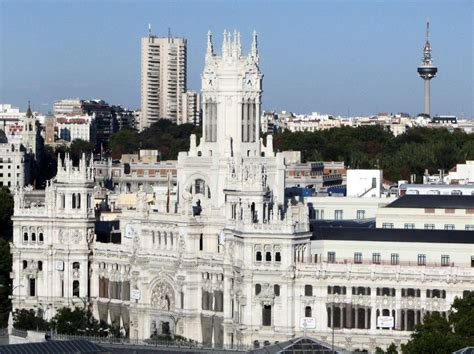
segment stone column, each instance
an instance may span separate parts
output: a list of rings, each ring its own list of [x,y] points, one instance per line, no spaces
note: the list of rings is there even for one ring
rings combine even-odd
[[[377,321],[376,317],[377,309],[374,307],[372,307],[371,311],[371,315],[370,328],[371,330],[375,330],[377,326],[376,320]]]
[[[396,311],[395,328],[396,330],[400,330],[402,329],[401,322],[402,322],[401,309],[397,309]]]
[[[349,304],[348,307],[347,324],[347,328],[352,328],[352,304]]]
[[[364,311],[364,321],[365,319],[364,325],[364,329],[368,329],[369,328],[368,323],[368,308],[365,308]]]
[[[248,122],[249,130],[249,142],[253,142],[255,138],[255,103],[252,101],[249,105],[249,118]]]
[[[355,328],[358,328],[358,307],[356,304],[355,309]]]
[[[407,313],[408,315],[408,311],[406,308],[404,311],[404,326],[403,330],[405,330],[406,331],[408,327],[407,321],[408,319]]]
[[[243,128],[242,135],[242,141],[245,142],[247,141],[248,137],[248,103],[243,103],[242,106],[242,130]]]

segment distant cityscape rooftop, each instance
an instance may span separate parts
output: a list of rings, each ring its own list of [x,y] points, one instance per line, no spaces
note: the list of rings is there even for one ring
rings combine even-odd
[[[474,231],[433,230],[417,229],[402,229],[368,228],[340,227],[321,227],[313,229],[313,233],[312,240],[354,241],[394,242],[447,243],[471,244],[474,237]]]
[[[386,206],[388,208],[438,208],[469,209],[474,208],[474,196],[446,195],[404,195]]]

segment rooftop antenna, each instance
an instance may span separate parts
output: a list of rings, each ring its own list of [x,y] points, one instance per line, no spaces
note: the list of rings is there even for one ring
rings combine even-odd
[[[427,19],[426,30],[426,41],[429,41],[429,19]]]
[[[170,42],[171,36],[171,29],[172,28],[168,27],[168,42]]]
[[[148,24],[149,37],[153,36],[152,35],[151,28],[151,23]]]

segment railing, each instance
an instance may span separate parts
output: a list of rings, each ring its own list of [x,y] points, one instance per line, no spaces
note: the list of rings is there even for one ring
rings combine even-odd
[[[13,328],[11,334],[13,336],[21,337],[25,338],[29,335],[28,334],[27,330],[24,330]]]
[[[71,335],[51,333],[51,340],[59,341],[74,340],[85,340],[99,344],[105,344],[105,343],[113,345],[132,346],[165,347],[201,349],[204,351],[222,350],[227,351],[242,351],[244,352],[249,350],[253,347],[235,344],[233,345],[228,344],[216,346],[218,345],[211,346],[193,341],[177,340],[179,339],[171,340],[150,338],[145,340],[141,339],[119,338],[110,336],[106,337],[82,335]]]
[[[342,264],[365,265],[372,265],[395,266],[404,266],[419,267],[423,266],[428,267],[443,267],[447,268],[452,267],[466,267],[470,268],[470,264],[466,263],[458,263],[450,262],[446,263],[440,262],[425,262],[424,264],[420,264],[416,261],[400,261],[392,263],[392,260],[387,260],[373,261],[370,259],[364,259],[356,262],[353,258],[345,259],[337,259],[337,257],[335,261],[330,261],[326,259],[320,260],[315,261],[314,256],[305,256],[296,261],[297,263],[316,264],[320,263],[335,264]]]

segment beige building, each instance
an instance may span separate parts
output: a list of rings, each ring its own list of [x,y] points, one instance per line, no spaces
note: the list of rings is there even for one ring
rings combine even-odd
[[[178,120],[178,124],[190,123],[196,126],[200,126],[201,120],[201,101],[200,103],[201,98],[200,94],[194,91],[188,91],[182,95],[182,115]]]
[[[140,128],[143,129],[147,127],[152,123],[164,118],[169,119],[174,122],[178,122],[182,114],[182,96],[186,91],[187,40],[183,38],[170,37],[158,37],[150,34],[149,36],[142,38],[141,43],[141,117]]]

